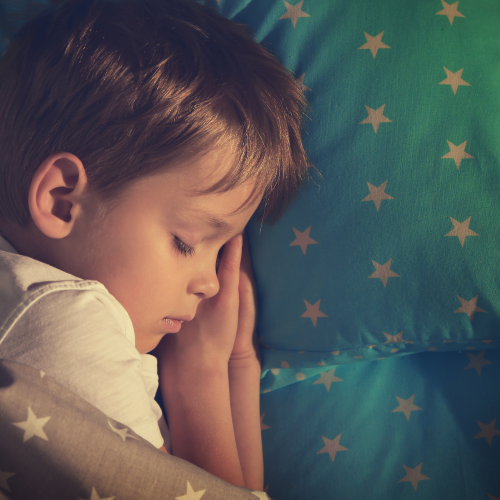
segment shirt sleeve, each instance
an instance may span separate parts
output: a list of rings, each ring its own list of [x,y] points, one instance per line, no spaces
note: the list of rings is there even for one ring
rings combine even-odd
[[[116,306],[114,298],[101,291],[89,290],[57,290],[45,295],[26,309],[7,336],[2,347],[8,358],[44,371],[110,417],[132,428],[135,432],[158,448],[164,444],[157,420],[162,418],[160,409],[148,392],[153,392],[152,387],[148,387],[143,377],[143,360],[131,340],[125,335],[123,313]],[[151,378],[151,363],[147,363],[146,371]]]

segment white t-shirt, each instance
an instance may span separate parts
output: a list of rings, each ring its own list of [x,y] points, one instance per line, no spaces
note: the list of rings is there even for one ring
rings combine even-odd
[[[135,336],[132,322],[125,308],[110,294],[101,282],[89,280],[83,280],[44,263],[19,254],[5,238],[0,235],[0,358],[13,360],[40,369],[57,380],[110,417],[126,425],[158,448],[163,445],[171,453],[170,434],[160,408],[154,399],[158,387],[157,360],[153,355],[139,353],[135,346]]]

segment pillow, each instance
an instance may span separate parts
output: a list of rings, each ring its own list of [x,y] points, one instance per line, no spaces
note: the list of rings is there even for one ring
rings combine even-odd
[[[317,170],[311,170],[312,182],[302,190],[295,203],[274,226],[262,225],[254,217],[247,228],[257,286],[259,310],[258,333],[263,353],[263,368],[309,368],[378,359],[423,351],[486,349],[500,346],[500,96],[497,85],[500,80],[500,3],[496,0],[462,1],[458,2],[406,0],[358,1],[304,0],[297,2],[254,0],[220,0],[220,10],[231,19],[249,26],[258,41],[270,49],[299,79],[311,107],[303,136],[305,147]]]

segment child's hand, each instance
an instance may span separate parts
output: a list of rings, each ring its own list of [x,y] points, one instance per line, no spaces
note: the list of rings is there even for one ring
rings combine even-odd
[[[256,327],[257,310],[256,289],[255,280],[253,275],[248,242],[246,236],[244,236],[238,287],[239,293],[238,327],[236,337],[230,359],[229,364],[230,366],[245,360],[260,360],[260,351],[258,347],[255,329]]]
[[[242,249],[242,236],[238,235],[230,240],[225,246],[220,261],[218,270],[219,292],[213,297],[202,300],[198,306],[195,318],[189,322],[184,322],[179,333],[166,335],[159,345],[160,355],[167,365],[190,363],[195,364],[200,368],[207,367],[227,367],[228,362],[235,343],[236,333],[238,329],[239,285],[240,266]]]

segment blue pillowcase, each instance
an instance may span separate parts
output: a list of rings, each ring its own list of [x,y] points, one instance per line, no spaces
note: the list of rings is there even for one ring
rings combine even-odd
[[[423,351],[480,350],[500,346],[500,248],[498,236],[500,229],[500,36],[500,3],[496,0],[452,3],[414,0],[357,1],[307,0],[294,4],[261,0],[222,0],[219,10],[235,21],[248,25],[257,40],[270,49],[299,79],[311,107],[303,135],[305,146],[320,175],[312,170],[313,181],[302,190],[295,203],[273,227],[251,219],[248,231],[259,301],[258,331],[265,369],[293,367],[315,370],[319,367],[377,359]]]

